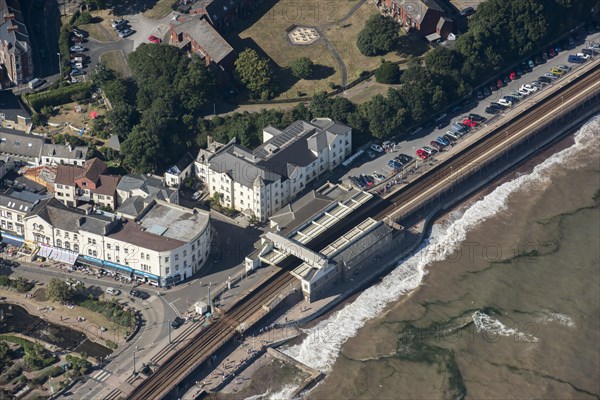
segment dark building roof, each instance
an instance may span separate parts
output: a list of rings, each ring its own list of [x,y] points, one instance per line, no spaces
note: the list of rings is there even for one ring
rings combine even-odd
[[[18,117],[28,120],[32,119],[30,113],[26,110],[24,106],[20,101],[18,97],[14,95],[12,91],[8,90],[0,90],[0,114],[4,114],[4,119],[18,123]],[[2,16],[0,13],[0,19]]]
[[[181,24],[171,27],[178,34],[187,33],[195,40],[215,63],[219,63],[224,60],[227,56],[233,52],[233,48],[215,29],[205,18],[193,18]]]
[[[173,174],[174,175],[178,175],[189,166],[193,163],[195,159],[194,158],[189,152],[185,152],[187,153],[173,166],[168,169],[167,173]]]
[[[31,213],[40,202],[48,197],[48,195],[43,195],[32,193],[28,191],[19,191],[9,188],[0,194],[0,205],[7,208],[15,210],[17,212]]]
[[[37,136],[17,131],[8,130],[0,128],[0,153],[14,154],[13,155],[31,158],[36,158],[40,156],[41,150],[44,140],[44,138]]]
[[[420,24],[424,19],[428,11],[435,11],[440,13],[444,13],[444,9],[434,0],[416,0],[409,3],[402,1],[399,2],[399,5],[404,8],[413,21]]]
[[[59,201],[55,199],[51,199],[45,202],[39,211],[34,213],[51,225],[57,229],[72,232],[77,232],[81,229],[82,230],[100,235],[106,235],[116,222],[110,217],[100,214],[93,213],[89,214],[82,210],[65,206]]]

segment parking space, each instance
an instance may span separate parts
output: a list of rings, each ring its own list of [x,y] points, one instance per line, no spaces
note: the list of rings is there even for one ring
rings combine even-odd
[[[534,67],[531,72],[523,71],[523,75],[518,77],[492,92],[485,98],[467,101],[451,111],[445,111],[449,114],[444,118],[442,123],[433,121],[418,129],[413,130],[414,134],[397,143],[392,147],[386,147],[387,151],[383,152],[378,152],[368,146],[363,147],[364,155],[351,164],[350,168],[340,179],[344,182],[352,182],[351,177],[356,177],[360,179],[360,175],[368,175],[372,177],[372,184],[363,183],[364,189],[375,187],[378,193],[383,194],[388,189],[401,182],[406,175],[414,172],[424,164],[435,164],[435,155],[428,157],[427,161],[422,160],[416,155],[417,151],[425,146],[433,148],[432,141],[436,141],[438,137],[446,135],[452,124],[465,121],[471,113],[486,118],[486,122],[474,121],[478,124],[467,131],[466,136],[471,135],[482,127],[501,118],[512,107],[508,106],[495,114],[491,114],[484,112],[491,102],[497,102],[505,96],[516,93],[523,84],[530,84],[559,65],[566,65],[574,70],[585,64],[569,63],[567,57],[581,52],[595,43],[600,43],[600,33],[596,32],[588,35],[583,35],[567,49],[563,49],[557,55]],[[542,91],[560,81],[561,77],[550,78],[548,85],[540,88],[536,91],[519,99],[519,103],[534,104]],[[405,163],[392,163],[393,169],[389,162],[401,154],[405,154],[415,159]],[[387,178],[381,181],[374,177],[378,174],[382,174]],[[460,144],[460,137],[455,143]],[[453,143],[446,147],[453,147]],[[594,58],[600,57],[597,53]]]
[[[148,39],[150,36],[154,36],[162,41],[168,41],[167,34],[168,36],[169,24],[177,17],[177,13],[171,13],[164,18],[159,20],[147,18],[142,13],[123,17],[124,19],[128,21],[128,26],[132,29],[134,33],[127,37],[127,40],[133,41],[132,50],[135,50],[141,43],[151,43]]]

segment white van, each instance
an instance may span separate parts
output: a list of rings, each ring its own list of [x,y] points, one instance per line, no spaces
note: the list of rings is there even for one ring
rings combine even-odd
[[[29,81],[28,85],[30,89],[34,89],[44,84],[45,82],[45,80],[39,78],[35,78],[30,81]]]
[[[106,293],[111,294],[109,295],[115,296],[120,294],[120,290],[119,289],[111,288],[113,287],[109,287],[106,289]]]

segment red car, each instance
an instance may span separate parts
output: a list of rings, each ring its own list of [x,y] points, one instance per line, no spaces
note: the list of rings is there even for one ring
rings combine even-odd
[[[158,38],[153,35],[150,35],[148,39],[151,42],[157,44],[161,43],[161,39]]]
[[[502,88],[504,85],[504,81],[503,83],[502,79],[498,79],[496,84],[498,88]]]
[[[515,71],[512,71],[509,76],[509,79],[512,80],[516,80],[518,76],[517,75]]]
[[[416,155],[420,158],[424,160],[428,158],[429,157],[429,153],[422,149],[418,149],[416,152]]]
[[[479,124],[473,120],[469,119],[464,119],[462,122],[463,124],[469,126],[467,127],[473,128],[477,126]]]

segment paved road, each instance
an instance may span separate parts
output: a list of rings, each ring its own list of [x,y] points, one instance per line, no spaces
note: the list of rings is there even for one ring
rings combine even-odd
[[[59,71],[58,49],[59,23],[60,14],[57,5],[56,1],[46,0],[22,0],[21,3],[23,17],[29,33],[31,43],[34,50],[33,55],[33,60],[35,68],[35,77],[57,79]],[[42,52],[46,53],[44,57],[41,56]]]
[[[474,106],[447,117],[452,117],[452,121],[461,121],[471,113],[475,113],[489,118],[488,122],[501,118],[508,110],[500,114],[492,120],[492,116],[483,112],[489,103],[515,91],[522,85],[535,80],[546,72],[560,64],[567,64],[575,69],[578,64],[571,64],[567,62],[568,55],[577,53],[587,46],[587,42],[600,41],[600,33],[597,32],[580,41],[573,49],[565,50],[546,63],[535,67],[532,72],[524,74],[521,78],[511,82],[501,89],[492,93],[492,95],[478,102],[473,102]],[[409,138],[398,143],[394,152],[379,154],[375,159],[370,159],[366,156],[360,161],[353,165],[351,169],[345,172],[340,179],[347,180],[349,176],[354,176],[362,174],[371,174],[376,171],[387,176],[393,175],[393,171],[388,167],[387,163],[401,152],[416,158],[415,151],[423,146],[429,146],[430,142],[439,136],[445,134],[449,125],[439,130],[434,127],[424,129],[424,133]],[[527,96],[522,102],[535,102],[536,94]]]

